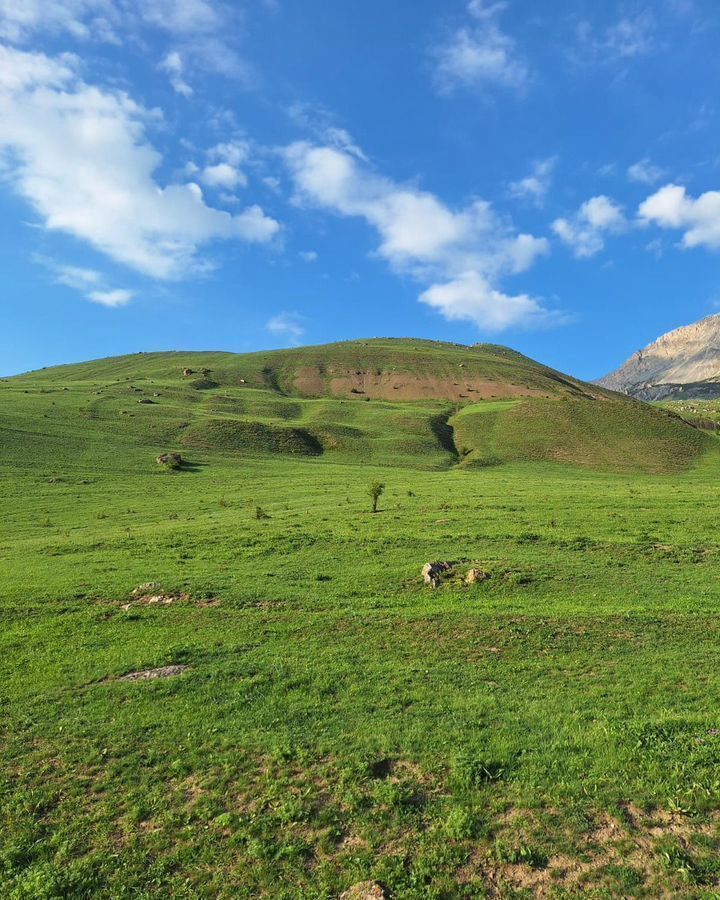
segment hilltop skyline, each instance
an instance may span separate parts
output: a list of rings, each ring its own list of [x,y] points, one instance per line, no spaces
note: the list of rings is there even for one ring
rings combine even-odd
[[[3,374],[138,350],[219,349],[238,352],[383,335],[504,344],[581,379],[600,377],[660,334],[715,312],[720,298],[720,158],[717,153],[718,119],[711,88],[720,69],[715,53],[720,17],[708,1],[668,0],[653,4],[562,2],[541,16],[527,0],[443,4],[428,1],[389,11],[378,3],[332,5],[268,0],[253,5],[192,0],[59,0],[19,4],[0,1],[0,145],[4,329],[0,343]]]

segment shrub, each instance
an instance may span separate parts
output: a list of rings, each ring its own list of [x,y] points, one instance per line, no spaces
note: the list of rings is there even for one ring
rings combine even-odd
[[[385,491],[385,487],[384,483],[378,482],[371,483],[369,490],[369,494],[372,499],[372,512],[376,514],[378,501],[380,497]]]

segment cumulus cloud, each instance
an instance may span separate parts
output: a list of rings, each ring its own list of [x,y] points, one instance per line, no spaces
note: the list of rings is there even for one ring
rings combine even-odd
[[[296,313],[283,312],[274,316],[267,322],[266,327],[269,332],[273,334],[287,339],[290,343],[297,344],[305,334],[306,330],[302,324],[302,317]]]
[[[189,99],[193,94],[193,89],[185,80],[183,76],[184,68],[184,64],[181,54],[177,51],[172,51],[166,55],[158,67],[168,75],[172,86],[176,92]]]
[[[586,201],[572,218],[557,218],[552,225],[552,230],[562,241],[572,248],[574,255],[579,258],[586,258],[595,255],[604,248],[606,234],[617,233],[625,229],[627,225],[622,208],[608,197],[601,194]]]
[[[646,199],[639,207],[639,218],[645,223],[651,223],[666,229],[683,230],[682,245],[687,248],[702,247],[713,250],[720,250],[720,191],[708,191],[696,198],[688,195],[684,186],[668,184]]]
[[[411,186],[400,185],[374,171],[369,165],[347,150],[298,141],[285,149],[284,156],[293,179],[296,203],[324,208],[342,216],[362,218],[375,229],[379,238],[377,253],[396,271],[428,285],[419,298],[449,318],[470,320],[482,328],[492,330],[550,320],[553,316],[537,301],[523,295],[515,297],[503,293],[497,285],[502,278],[525,271],[549,249],[546,239],[515,232],[509,224],[497,216],[487,202],[478,199],[460,210],[452,210],[433,194]]]
[[[309,251],[300,251],[298,255],[304,262],[308,263],[312,263],[317,261],[318,257],[318,253],[313,250]]]
[[[537,161],[533,164],[531,174],[519,180],[510,183],[509,190],[511,196],[529,201],[541,207],[551,185],[552,177],[557,161],[557,157],[551,157],[544,160]]]
[[[219,144],[209,150],[207,155],[211,163],[201,171],[200,178],[204,184],[210,187],[230,190],[247,185],[247,178],[238,166],[248,159],[250,151],[248,143],[243,141],[232,141]]]
[[[520,324],[526,327],[547,324],[551,319],[547,311],[533,298],[525,294],[509,296],[497,290],[480,273],[471,270],[446,283],[433,285],[422,293],[418,299],[437,310],[450,320],[469,320],[475,322],[490,331],[501,331]]]
[[[470,22],[457,29],[442,43],[433,50],[436,78],[439,89],[446,91],[458,87],[497,85],[513,88],[522,88],[528,80],[528,68],[518,55],[514,40],[499,27],[498,17],[507,4],[498,2],[489,4],[480,0],[472,0],[467,5]]]
[[[238,186],[246,184],[246,179],[243,173],[234,168],[228,163],[222,162],[207,167],[202,171],[201,178],[204,183],[211,187],[220,187],[228,189],[232,189]]]
[[[267,243],[277,232],[280,226],[257,206],[251,206],[234,216],[206,205],[200,186],[195,182],[159,184],[154,175],[163,159],[147,140],[146,129],[154,114],[132,100],[126,93],[90,86],[77,75],[73,57],[53,58],[0,46],[0,152],[6,151],[5,176],[19,194],[27,200],[47,229],[66,233],[86,242],[113,259],[146,274],[163,279],[175,279],[206,265],[197,256],[200,247],[218,238]]]
[[[627,174],[629,180],[637,183],[649,185],[655,184],[664,177],[665,171],[653,163],[650,159],[646,157],[628,167]]]

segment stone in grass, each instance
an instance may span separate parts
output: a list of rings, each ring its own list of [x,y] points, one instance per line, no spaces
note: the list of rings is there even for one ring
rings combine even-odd
[[[150,680],[174,677],[180,675],[189,667],[185,665],[171,665],[153,669],[143,670],[129,673],[118,678],[119,681],[127,681]]]
[[[174,452],[167,452],[161,454],[156,457],[156,463],[159,465],[164,465],[171,469],[179,469],[183,464],[183,459],[180,453]]]
[[[451,565],[446,562],[430,562],[423,565],[422,574],[424,583],[435,588],[441,583],[442,575],[451,569]]]
[[[131,596],[136,597],[145,596],[160,592],[162,591],[162,586],[156,582],[148,582],[139,585],[131,591]]]
[[[485,581],[490,577],[488,573],[478,568],[471,568],[464,579],[467,584],[473,584]]]
[[[132,601],[147,605],[169,605],[176,601],[187,601],[191,599],[189,594],[184,592],[174,593],[165,593],[161,585],[155,582],[149,582],[137,586],[131,593]],[[122,606],[121,609],[128,610],[131,606],[131,602]]]
[[[356,884],[345,891],[340,896],[340,900],[384,900],[387,896],[385,890],[378,882],[368,881]]]

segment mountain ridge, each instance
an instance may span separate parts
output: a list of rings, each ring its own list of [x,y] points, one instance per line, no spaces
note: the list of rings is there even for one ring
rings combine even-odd
[[[593,383],[597,385],[641,400],[652,401],[671,399],[678,396],[699,398],[720,396],[720,313],[705,317],[696,322],[669,331],[634,354],[617,369]]]

